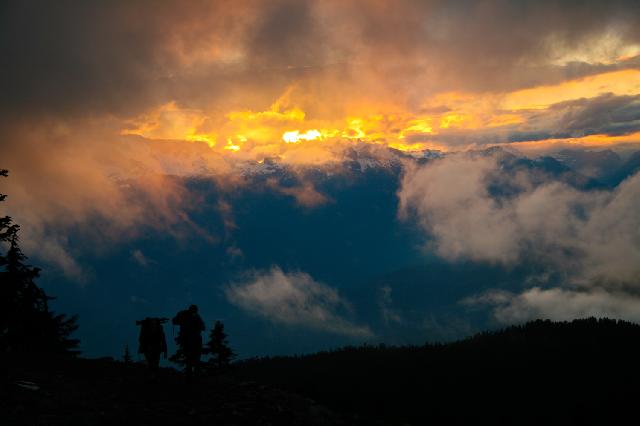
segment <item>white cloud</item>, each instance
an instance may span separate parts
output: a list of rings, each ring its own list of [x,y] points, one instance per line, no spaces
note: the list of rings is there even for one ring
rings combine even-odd
[[[518,294],[501,291],[491,292],[467,299],[463,303],[470,305],[488,305],[494,308],[493,314],[498,321],[506,324],[523,322],[540,318],[558,321],[589,317],[608,317],[640,322],[640,298],[623,293],[609,292],[602,289],[596,289],[589,291],[574,291],[557,288],[545,289],[535,287]]]
[[[484,180],[495,167],[495,160],[488,158],[478,158],[474,159],[460,155],[455,155],[446,159],[435,161],[425,167],[409,167],[399,192],[401,213],[405,214],[410,210],[415,212],[422,227],[436,238],[436,252],[445,258],[454,259],[465,257],[474,260],[485,260],[501,262],[513,261],[517,255],[517,242],[511,237],[516,231],[514,222],[505,216],[510,213],[502,209],[489,197]]]
[[[571,279],[571,284],[588,286],[595,283],[609,287],[640,284],[640,173],[629,178],[613,191],[580,191],[558,181],[538,186],[532,185],[529,176],[521,174],[512,179],[501,171],[494,158],[470,156],[461,154],[433,162],[420,168],[408,168],[399,192],[401,216],[405,218],[414,213],[420,225],[433,239],[433,249],[442,257],[453,260],[464,259],[509,265],[534,258],[567,273]],[[518,187],[521,192],[513,198],[497,200],[489,194],[488,180],[497,178]]]
[[[408,168],[399,193],[401,218],[414,215],[420,225],[432,239],[431,246],[438,255],[449,260],[464,259],[501,264],[509,266],[532,261],[547,266],[547,271],[558,271],[567,278],[559,287],[543,289],[526,280],[523,284],[533,286],[519,294],[504,292],[491,292],[465,300],[465,303],[491,306],[496,319],[505,323],[520,322],[536,318],[559,320],[591,316],[605,316],[640,321],[640,299],[636,295],[640,282],[640,172],[629,178],[612,191],[579,191],[561,182],[555,181],[536,186],[527,172],[511,178],[499,166],[494,158],[460,154],[433,162],[421,168]],[[519,194],[509,199],[497,199],[489,194],[488,181],[495,180],[519,187]]]
[[[345,318],[350,309],[349,304],[332,288],[316,281],[309,275],[303,272],[295,272],[285,273],[278,267],[273,267],[268,271],[255,272],[248,281],[229,285],[225,291],[228,300],[233,304],[248,312],[264,317],[276,323],[298,326],[334,333],[362,337],[371,336],[372,332],[368,327],[356,324]]]

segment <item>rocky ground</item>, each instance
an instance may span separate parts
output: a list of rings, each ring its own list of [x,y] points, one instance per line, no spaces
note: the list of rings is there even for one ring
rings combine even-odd
[[[162,369],[155,381],[150,379],[143,365],[127,365],[109,360],[84,360],[80,359],[62,366],[37,370],[33,368],[13,368],[9,370],[9,381],[4,384],[0,401],[0,418],[3,425],[184,425],[340,425],[358,423],[355,419],[347,419],[309,399],[253,382],[240,382],[223,375],[209,375],[189,385],[185,384],[184,376],[173,369]]]

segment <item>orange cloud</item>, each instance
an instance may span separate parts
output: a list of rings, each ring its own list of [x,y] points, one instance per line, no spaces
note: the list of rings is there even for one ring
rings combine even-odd
[[[135,134],[150,139],[167,139],[206,142],[212,150],[222,154],[227,153],[237,159],[259,161],[268,157],[279,158],[286,162],[300,164],[317,164],[323,161],[335,161],[339,145],[347,146],[353,142],[376,144],[404,151],[417,151],[425,149],[450,150],[447,140],[454,140],[456,149],[465,149],[465,143],[455,140],[457,134],[462,142],[475,134],[494,134],[493,142],[508,143],[507,135],[512,131],[534,131],[530,122],[531,115],[563,102],[585,98],[593,98],[606,93],[619,96],[640,95],[640,70],[623,70],[568,81],[554,86],[543,86],[503,94],[450,92],[442,93],[422,103],[421,112],[394,103],[372,102],[362,105],[354,101],[343,107],[343,117],[324,117],[320,114],[307,114],[303,107],[321,111],[324,98],[291,85],[265,110],[249,110],[209,111],[181,108],[174,102],[163,105],[145,114],[128,120],[121,134]],[[623,143],[626,139],[618,137],[607,138],[607,144]],[[477,142],[469,142],[467,147],[477,146]]]
[[[635,108],[640,91],[637,15],[624,13],[609,2],[570,6],[540,4],[523,20],[513,18],[522,14],[514,4],[474,2],[461,9],[452,2],[412,1],[387,2],[331,1],[289,1],[223,0],[197,3],[163,2],[149,7],[146,3],[18,4],[8,9],[3,29],[10,66],[0,68],[0,138],[3,165],[12,170],[11,189],[14,209],[34,225],[29,228],[45,230],[51,220],[70,227],[97,215],[121,231],[147,220],[164,227],[177,222],[185,194],[168,176],[207,176],[230,185],[241,184],[246,165],[273,158],[294,169],[310,165],[337,165],[353,147],[366,146],[373,155],[385,157],[386,147],[412,153],[426,149],[459,150],[494,144],[509,144],[518,135],[517,148],[535,150],[570,144],[588,147],[636,143],[640,130]],[[557,132],[558,123],[581,107],[573,105],[556,112],[557,104],[606,94],[628,97],[625,109],[616,112],[612,134],[573,119],[571,129]],[[310,187],[303,185],[285,191],[308,207],[322,199]],[[126,185],[138,186],[137,197],[128,196]],[[615,116],[608,108],[602,116]],[[61,253],[53,245],[47,252]]]
[[[542,109],[547,108],[553,104],[581,98],[592,98],[607,93],[611,93],[615,95],[635,95],[640,94],[640,70],[630,69],[626,70],[604,73],[565,82],[555,85],[538,87],[522,90],[507,94],[501,103],[501,107],[506,110],[515,111],[529,109]]]
[[[612,136],[600,134],[586,136],[582,137],[572,138],[547,139],[535,141],[527,141],[510,144],[510,146],[519,150],[533,154],[538,154],[558,149],[571,148],[608,149],[615,146],[635,146],[640,149],[640,131],[626,135],[616,136]]]

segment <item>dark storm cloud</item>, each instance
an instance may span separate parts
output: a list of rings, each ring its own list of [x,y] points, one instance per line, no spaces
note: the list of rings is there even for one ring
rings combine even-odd
[[[160,49],[164,37],[163,28],[170,18],[163,13],[149,13],[149,4],[130,5],[126,2],[26,2],[5,3],[0,26],[0,53],[3,60],[0,82],[0,90],[3,94],[1,104],[3,110],[67,111],[87,108],[98,112],[136,109],[153,91],[160,89],[162,80],[168,77],[163,73]],[[164,8],[158,3],[155,9],[162,12]]]
[[[509,125],[487,129],[455,130],[436,135],[413,135],[407,138],[408,142],[415,143],[429,141],[436,141],[452,146],[482,145],[576,138],[593,135],[621,136],[640,131],[640,96],[617,96],[609,93],[592,98],[585,98],[553,104],[541,111],[527,111],[521,112],[525,118],[523,123]]]
[[[556,65],[544,63],[551,53],[581,48],[609,31],[625,43],[639,43],[640,4],[634,1],[586,2],[546,1],[459,1],[453,2],[431,1],[334,1],[220,2],[116,1],[103,2],[46,2],[32,1],[3,3],[0,21],[0,52],[3,62],[0,74],[1,108],[5,111],[81,112],[127,114],[170,100],[209,103],[237,97],[241,87],[248,85],[255,91],[275,91],[290,82],[308,77],[309,73],[292,73],[290,67],[316,67],[334,63],[351,63],[349,69],[330,78],[348,80],[353,86],[366,85],[373,92],[383,90],[372,83],[410,98],[440,90],[505,90],[562,80],[602,71],[606,64],[578,62]]]
[[[260,14],[255,27],[248,41],[249,58],[256,65],[263,64],[267,66],[279,66],[283,69],[290,67],[310,65],[316,64],[323,59],[322,29],[315,20],[311,3],[292,0],[283,0],[274,2]]]
[[[593,99],[583,99],[557,104],[551,107],[549,114],[560,113],[560,121],[563,130],[571,134],[596,134],[619,135],[637,131],[640,131],[640,96],[615,96],[610,93]]]
[[[619,136],[640,131],[640,96],[616,96],[612,94],[605,94],[594,98],[573,100],[552,105],[542,113],[537,113],[529,117],[525,126],[531,130],[515,131],[508,134],[507,142],[537,141],[551,139],[564,139],[595,135]]]
[[[233,50],[242,51],[251,38],[256,51],[268,58],[276,49],[277,41],[294,40],[288,33],[292,23],[285,19],[266,22],[252,37],[247,28],[256,18],[258,7],[254,2],[199,2],[140,1],[78,2],[27,2],[4,4],[0,28],[0,53],[4,63],[0,72],[0,90],[3,94],[0,106],[3,110],[56,113],[133,114],[145,108],[175,99],[183,99],[206,86],[209,96],[216,97],[223,84],[246,85],[250,78],[261,80],[257,75],[247,76],[247,69],[229,66],[224,55],[233,55]],[[304,35],[296,34],[295,40],[306,40]],[[273,8],[285,16],[280,5]],[[292,41],[281,51],[290,51]]]
[[[470,90],[508,90],[545,83],[550,83],[591,74],[602,70],[602,64],[570,61],[566,64],[555,65],[546,63],[550,56],[592,45],[609,30],[625,41],[637,42],[639,38],[636,22],[640,13],[637,2],[628,1],[608,2],[518,1],[473,1],[441,2],[399,1],[392,4],[385,2],[350,2],[345,6],[352,21],[355,46],[366,53],[375,63],[374,67],[392,81],[409,76],[416,78],[429,77],[421,85],[431,89],[439,88]]]

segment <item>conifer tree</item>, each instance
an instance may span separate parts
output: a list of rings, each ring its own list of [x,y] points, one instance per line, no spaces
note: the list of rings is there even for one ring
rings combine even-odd
[[[124,349],[123,360],[124,364],[128,365],[132,364],[132,358],[130,353],[128,344],[126,344]]]
[[[218,368],[228,366],[231,361],[236,355],[229,346],[228,341],[228,336],[224,330],[224,324],[220,321],[216,321],[209,335],[209,341],[205,349],[205,352],[210,354],[210,358],[209,363],[212,364]]]
[[[61,354],[65,353],[74,355],[78,353],[75,349],[80,341],[68,337],[77,329],[77,316],[68,317],[63,314],[56,315],[49,308],[48,301],[53,300],[35,282],[40,273],[40,269],[27,264],[27,258],[19,247],[19,225],[15,224],[10,216],[0,217],[0,351],[5,353],[22,354],[32,353]],[[0,176],[8,177],[8,170],[0,170]],[[8,196],[0,193],[0,203]]]

